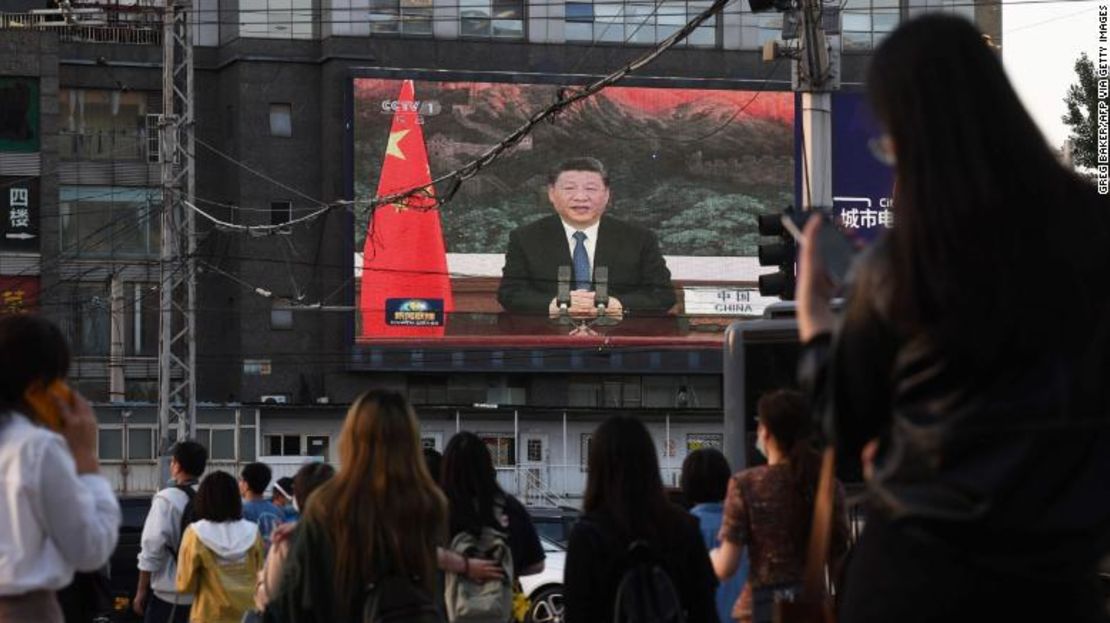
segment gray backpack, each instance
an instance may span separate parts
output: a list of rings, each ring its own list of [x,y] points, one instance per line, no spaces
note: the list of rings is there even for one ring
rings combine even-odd
[[[453,536],[449,549],[466,557],[481,558],[496,561],[505,573],[502,579],[481,583],[471,581],[465,577],[452,573],[446,573],[445,594],[446,610],[450,623],[505,623],[513,617],[513,565],[512,554],[508,545],[508,533],[485,525],[477,538],[466,530]],[[494,516],[501,516],[504,508],[495,504]]]

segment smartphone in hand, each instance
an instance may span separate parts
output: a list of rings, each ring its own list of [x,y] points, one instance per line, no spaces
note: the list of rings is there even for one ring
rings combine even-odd
[[[843,233],[826,211],[816,209],[809,211],[791,210],[782,216],[783,228],[792,235],[799,246],[804,244],[803,228],[810,217],[816,215],[822,219],[822,226],[819,230],[817,240],[818,254],[826,272],[836,286],[844,284],[848,272],[857,250],[855,243]]]
[[[54,399],[55,398],[66,404],[73,404],[73,392],[64,381],[58,379],[47,385],[40,382],[36,382],[24,392],[24,400],[33,412],[32,417],[47,427],[57,432],[63,428],[63,422],[62,413]]]

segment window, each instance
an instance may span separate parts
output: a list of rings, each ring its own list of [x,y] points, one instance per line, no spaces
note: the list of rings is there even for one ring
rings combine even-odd
[[[432,19],[433,13],[432,0],[370,0],[370,28],[372,34],[389,34],[432,35]]]
[[[239,35],[245,38],[289,39],[309,39],[313,37],[313,23],[319,19],[315,16],[311,0],[238,0],[238,11]]]
[[[160,251],[161,190],[152,188],[106,187],[99,186],[61,186],[59,208],[62,252],[82,257],[156,258]]]
[[[651,375],[642,377],[643,406],[658,408],[716,408],[721,406],[721,385],[718,377],[706,375],[682,376]]]
[[[195,432],[195,440],[204,445],[209,451],[209,460],[230,462],[237,461],[236,452],[235,431],[233,426],[221,427],[198,427]]]
[[[123,430],[120,428],[101,428],[98,432],[98,456],[100,460],[111,461],[119,461],[123,460],[124,453],[123,444]]]
[[[292,220],[292,202],[288,201],[275,201],[270,204],[271,225],[280,225],[288,222]]]
[[[531,463],[538,463],[543,461],[543,441],[540,439],[528,439],[526,443],[526,453],[527,461]]]
[[[605,407],[641,407],[641,394],[640,377],[636,376],[623,377],[619,376],[605,376],[602,381],[603,398]]]
[[[256,458],[256,451],[255,428],[253,427],[243,427],[240,429],[239,442],[239,457],[241,461],[254,461]]]
[[[460,0],[460,32],[463,37],[484,37],[520,39],[524,37],[524,4],[522,0]]]
[[[155,428],[144,428],[132,426],[128,428],[128,446],[127,455],[129,460],[153,460],[155,456],[154,450]]]
[[[75,354],[81,356],[108,356],[111,336],[111,307],[107,282],[92,283],[68,282],[65,288],[60,323]]]
[[[0,77],[0,118],[5,121],[0,124],[0,151],[11,152],[37,152],[40,148],[39,82],[37,78],[9,77]]]
[[[408,380],[408,392],[410,402],[414,404],[447,404],[448,390],[447,376],[410,376]]]
[[[271,309],[270,316],[270,324],[272,330],[292,330],[294,325],[293,317],[293,313],[291,309]]]
[[[593,41],[649,45],[662,41],[676,32],[691,19],[709,7],[712,2],[704,0],[677,1],[665,0],[658,2],[626,0],[622,3],[609,0],[583,1],[579,0],[565,3],[565,33],[567,41]],[[712,47],[718,44],[717,17],[713,16],[679,44],[698,47]]]
[[[135,283],[124,284],[125,353],[134,356],[157,356],[159,347],[158,343],[160,292],[156,283]]]
[[[284,435],[278,434],[264,436],[264,443],[263,447],[267,449],[267,455],[274,456],[301,456],[301,436],[289,434]]]
[[[572,377],[569,381],[567,395],[567,405],[573,407],[595,407],[599,406],[599,396],[602,392],[601,384],[598,379],[590,377]]]
[[[214,460],[235,461],[235,431],[232,429],[212,429],[211,432],[209,451],[210,457]]]
[[[907,0],[908,12],[908,17],[913,18],[925,13],[938,12],[942,12],[949,13],[963,17],[970,21],[974,22],[977,3],[970,3],[963,0]]]
[[[449,404],[471,405],[476,403],[487,402],[488,393],[488,384],[485,375],[461,374],[455,374],[448,377],[447,398]]]
[[[328,436],[316,436],[310,435],[306,437],[306,456],[315,456],[328,458],[330,445],[330,440]]]
[[[157,163],[161,161],[160,124],[162,116],[159,114],[146,114],[146,126],[145,130],[147,143],[146,148],[147,163]]]
[[[266,451],[266,456],[313,456],[322,457],[326,460],[329,456],[330,444],[330,437],[326,435],[307,435],[303,436],[299,434],[270,434],[263,437],[263,447]]]
[[[900,19],[900,8],[898,0],[846,0],[842,14],[842,49],[847,50],[869,50],[878,45],[880,41],[897,27]]]
[[[148,108],[148,94],[140,91],[79,89],[63,89],[59,89],[59,154],[62,159],[91,160],[144,160],[150,156],[148,141],[150,129],[147,118]]]
[[[742,19],[745,26],[742,30],[742,36],[741,47],[747,49],[760,49],[768,41],[781,39],[786,14],[774,11],[751,13],[745,4],[743,9]]]
[[[515,466],[517,462],[516,459],[516,446],[515,439],[512,435],[494,434],[488,434],[486,435],[479,435],[490,451],[495,467]]]
[[[127,401],[157,403],[159,387],[157,379],[151,379],[147,380],[139,379],[125,378],[125,396]]]
[[[111,337],[112,305],[110,284],[105,282],[63,282],[64,291],[59,320],[76,355],[105,356],[109,354]],[[159,293],[154,283],[124,283],[122,306],[122,336],[124,343],[124,355],[157,357],[158,350],[159,304]],[[131,391],[142,392],[142,388],[137,386],[127,392],[130,397]]]
[[[269,117],[270,131],[271,136],[280,137],[292,137],[291,105],[287,103],[270,103]]]

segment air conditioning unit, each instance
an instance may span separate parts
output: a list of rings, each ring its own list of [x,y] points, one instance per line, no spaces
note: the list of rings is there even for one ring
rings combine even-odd
[[[275,395],[261,395],[261,402],[264,404],[288,404],[288,396],[281,394]]]

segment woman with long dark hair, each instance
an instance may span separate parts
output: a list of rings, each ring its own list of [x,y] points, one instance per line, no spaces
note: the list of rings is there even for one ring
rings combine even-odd
[[[352,621],[361,620],[369,584],[390,577],[411,580],[414,588],[432,596],[437,589],[437,547],[446,541],[446,502],[423,462],[417,419],[404,397],[394,391],[374,390],[361,395],[350,407],[339,438],[340,470],[310,496],[294,534],[280,583],[268,606],[267,618],[279,621],[314,622]]]
[[[714,568],[719,579],[727,579],[735,573],[745,548],[749,553],[750,565],[749,577],[732,611],[732,619],[744,622],[771,623],[776,601],[794,601],[800,591],[819,473],[819,456],[812,442],[810,411],[803,395],[793,390],[776,390],[761,397],[757,404],[757,450],[767,458],[767,464],[741,471],[730,481],[720,533],[721,546],[710,552]],[[842,488],[838,488],[834,509],[830,557],[834,573],[847,548],[848,532]]]
[[[614,416],[602,423],[591,437],[583,517],[571,531],[565,570],[565,622],[570,623],[591,623],[614,620],[618,586],[628,569],[630,546],[639,542],[645,544],[673,585],[687,622],[718,622],[715,604],[716,582],[696,519],[668,501],[663,488],[655,443],[643,423],[634,417]]]
[[[1110,543],[1110,435],[1107,394],[1110,330],[1110,203],[1089,184],[1060,165],[1013,91],[998,56],[968,21],[936,14],[906,22],[883,42],[873,57],[868,84],[875,112],[887,134],[877,143],[896,172],[895,228],[857,260],[855,282],[839,322],[828,307],[831,294],[816,250],[818,219],[808,224],[799,267],[798,315],[806,378],[838,442],[842,463],[865,452],[871,461],[869,487],[874,508],[847,571],[841,621],[1028,620],[1100,620],[1094,568]]]
[[[480,539],[484,529],[490,528],[503,534],[512,560],[511,577],[494,578],[489,581],[504,582],[510,589],[520,577],[542,572],[545,566],[545,554],[537,533],[525,508],[516,498],[506,493],[499,484],[488,446],[474,433],[464,431],[453,436],[446,447],[442,460],[440,482],[449,504],[449,530],[454,542],[460,534],[470,535],[475,541]],[[447,600],[449,610],[456,597],[449,594]],[[448,588],[455,585],[449,581]]]

